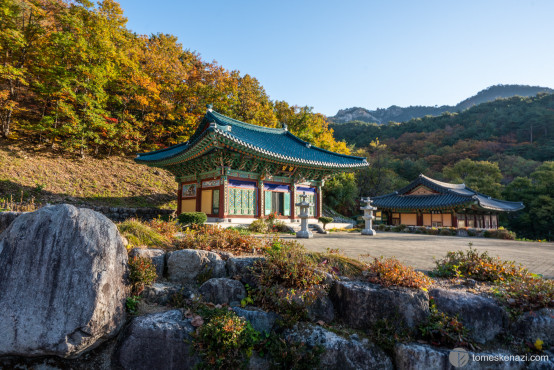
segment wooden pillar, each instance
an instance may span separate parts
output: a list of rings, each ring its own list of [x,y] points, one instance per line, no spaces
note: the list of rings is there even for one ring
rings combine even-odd
[[[458,228],[458,222],[457,218],[456,213],[455,211],[452,211],[452,227],[457,228]]]
[[[264,183],[262,179],[261,179],[259,180],[258,181],[258,192],[257,217],[259,218],[263,218],[264,216],[265,206],[264,202],[265,200],[264,187]]]
[[[317,219],[322,216],[322,189],[321,185],[318,185],[317,187],[316,200],[316,213],[315,218]]]
[[[417,223],[416,221],[417,226],[423,226],[423,216],[422,212],[418,210],[417,213]]]
[[[177,215],[180,215],[182,212],[182,184],[180,180],[178,180],[178,197],[177,212],[176,210]]]
[[[219,196],[220,200],[218,216],[221,219],[225,218],[228,212],[228,196],[227,191],[228,187],[227,178],[226,176],[221,176],[220,179],[220,187],[219,185],[220,192]]]
[[[199,180],[197,180],[196,187],[196,212],[201,212],[201,194],[202,190],[201,185],[201,181]]]
[[[294,181],[293,181],[290,186],[291,186],[290,209],[290,217],[291,219],[295,219],[296,213],[295,215],[296,191],[296,187]]]

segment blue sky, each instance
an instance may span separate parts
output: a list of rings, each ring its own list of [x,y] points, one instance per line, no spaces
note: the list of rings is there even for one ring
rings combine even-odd
[[[256,77],[273,100],[284,100],[292,104],[312,106],[318,112],[333,116],[338,109],[358,106],[370,109],[385,108],[391,105],[453,105],[491,85],[513,83],[554,87],[554,1],[519,0],[439,1],[370,1],[282,0],[278,1],[214,0],[209,1],[119,0],[129,20],[128,27],[139,34],[168,33],[176,35],[185,48],[199,53],[204,60],[214,60],[227,69],[238,70]]]

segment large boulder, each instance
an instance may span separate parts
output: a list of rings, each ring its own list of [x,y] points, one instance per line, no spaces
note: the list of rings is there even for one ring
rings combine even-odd
[[[473,339],[480,343],[484,343],[493,339],[504,330],[508,323],[509,319],[507,312],[498,304],[492,299],[469,293],[439,288],[430,290],[428,295],[433,297],[438,310],[446,313],[451,316],[458,316],[466,328],[470,329],[472,333]]]
[[[337,281],[332,287],[329,295],[334,305],[338,317],[346,324],[354,328],[361,329],[371,328],[385,319],[393,323],[413,329],[425,321],[429,314],[429,302],[427,292],[405,288],[385,288],[379,285],[362,282]]]
[[[178,294],[186,297],[187,298],[191,298],[191,292],[187,290],[176,284],[170,283],[156,283],[146,286],[141,294],[141,298],[148,302],[163,305],[167,305],[171,300],[174,295]]]
[[[518,318],[513,324],[511,328],[512,334],[517,337],[533,343],[538,339],[543,340],[545,348],[554,348],[554,309],[546,308],[532,312],[527,312]]]
[[[203,297],[205,301],[214,303],[215,304],[231,304],[238,305],[242,299],[246,297],[246,290],[240,281],[224,278],[212,278],[201,285],[199,292]]]
[[[188,318],[184,320],[181,310],[173,310],[160,313],[156,313],[134,318],[127,330],[117,354],[117,360],[124,369],[140,370],[161,369],[192,369],[199,361],[198,357],[191,353],[191,334],[195,331]]]
[[[226,273],[225,263],[218,254],[212,252],[201,250],[184,249],[168,253],[167,260],[167,269],[168,279],[175,282],[186,283],[194,282],[199,278],[206,280],[213,278],[224,277]]]
[[[165,266],[165,256],[166,252],[164,250],[158,249],[133,248],[128,255],[132,258],[135,257],[150,258],[152,262],[156,269],[156,273],[158,277],[158,279],[163,277]]]
[[[0,212],[0,234],[6,229],[7,229],[10,224],[20,215],[23,213],[21,212]]]
[[[343,369],[350,370],[365,369],[370,370],[393,369],[393,365],[391,359],[378,347],[366,340],[360,341],[352,337],[347,339],[338,335],[319,326],[309,325],[298,325],[293,329],[286,330],[284,334],[286,340],[293,343],[301,342],[306,344],[308,348],[313,348],[320,345],[323,348],[318,369]]]
[[[521,361],[499,361],[500,356],[506,356],[507,359],[512,354],[504,352],[491,352],[477,353],[467,351],[467,363],[464,364],[465,360],[461,363],[457,362],[455,363],[462,366],[454,367],[451,360],[455,362],[457,353],[465,357],[465,353],[456,352],[446,349],[430,347],[431,346],[415,343],[398,343],[394,349],[394,356],[397,370],[414,370],[443,369],[454,370],[460,368],[467,370],[517,370],[526,368],[525,362]],[[497,360],[493,360],[496,356]],[[492,361],[488,361],[489,357]],[[477,357],[479,361],[475,360]]]
[[[55,355],[62,357],[72,357],[92,348],[117,334],[125,320],[125,302],[128,291],[125,284],[125,276],[127,272],[127,254],[116,226],[104,216],[91,210],[77,208],[70,205],[46,206],[35,212],[21,215],[0,235],[0,355],[38,356]]]

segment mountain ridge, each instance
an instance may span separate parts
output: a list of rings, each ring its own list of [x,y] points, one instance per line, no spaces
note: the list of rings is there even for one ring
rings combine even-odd
[[[423,117],[427,115],[438,116],[446,112],[457,112],[462,111],[476,105],[502,98],[507,98],[515,96],[524,96],[522,97],[534,96],[540,93],[554,93],[554,89],[546,87],[512,84],[506,85],[500,84],[488,87],[480,91],[476,94],[464,100],[453,106],[446,105],[440,106],[416,106],[402,107],[395,105],[385,108],[379,108],[375,110],[370,110],[360,107],[354,107],[339,110],[336,115],[327,118],[332,122],[337,124],[358,121],[381,124],[385,124],[391,121],[398,122],[405,122],[411,119]]]

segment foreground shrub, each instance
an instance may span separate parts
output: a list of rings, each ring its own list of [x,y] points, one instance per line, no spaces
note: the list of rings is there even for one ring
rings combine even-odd
[[[263,219],[257,219],[250,224],[248,228],[250,231],[260,233],[268,233],[269,231],[269,226],[267,222]]]
[[[254,293],[254,297],[259,304],[267,308],[277,310],[285,319],[287,324],[291,324],[306,316],[308,306],[314,302],[324,292],[327,287],[323,282],[324,278],[324,273],[318,269],[318,264],[308,256],[304,247],[295,241],[284,241],[280,239],[273,239],[268,247],[264,249],[265,259],[256,262],[254,266],[254,273],[258,281],[259,286]]]
[[[188,249],[217,250],[227,251],[236,254],[252,253],[261,251],[264,244],[263,240],[250,235],[247,235],[235,229],[226,229],[218,226],[203,225],[201,226],[194,226],[184,231],[181,238],[174,243],[178,249]]]
[[[447,346],[451,348],[460,347],[472,347],[472,341],[469,334],[469,330],[463,326],[462,322],[456,317],[452,317],[438,310],[432,296],[430,299],[430,315],[426,323],[421,325],[419,329],[423,339],[430,341],[432,345],[441,346]]]
[[[554,281],[537,276],[529,275],[524,277],[510,281],[504,281],[499,283],[495,290],[495,296],[511,310],[516,315],[523,312],[538,310],[542,308],[554,308]]]
[[[117,225],[120,232],[128,241],[131,247],[147,246],[148,247],[168,247],[171,243],[169,237],[163,235],[148,224],[136,219],[129,219],[122,222]]]
[[[258,332],[252,328],[251,324],[231,311],[227,311],[216,315],[210,318],[208,322],[199,327],[197,331],[193,334],[194,338],[194,347],[203,361],[199,368],[214,369],[219,369],[240,368],[245,367],[248,360],[251,356],[255,345],[259,342],[260,338]]]
[[[248,228],[251,232],[264,233],[279,232],[284,233],[289,232],[288,226],[282,221],[278,220],[276,213],[271,213],[267,218],[263,219],[258,219],[251,223]]]
[[[486,251],[480,254],[477,250],[471,248],[471,242],[470,247],[467,251],[448,252],[445,258],[441,260],[435,261],[436,267],[432,273],[434,276],[445,277],[463,277],[470,278],[481,281],[489,281],[491,282],[509,280],[525,276],[527,272],[521,265],[516,266],[514,262],[500,260],[498,257],[494,258],[488,255]]]
[[[372,262],[368,264],[364,273],[368,281],[382,285],[386,287],[391,286],[399,286],[411,288],[427,288],[432,284],[432,280],[424,274],[415,270],[411,267],[403,264],[395,258],[391,257],[389,258],[381,257],[379,258],[375,258]]]
[[[204,224],[207,220],[207,216],[205,213],[201,212],[185,212],[180,214],[177,218],[179,222],[180,223],[184,225],[200,225]]]
[[[129,269],[129,280],[132,285],[132,291],[134,296],[138,296],[144,289],[144,287],[153,283],[157,279],[156,269],[152,262],[150,258],[144,257],[140,257],[136,256],[132,258],[128,261]]]

